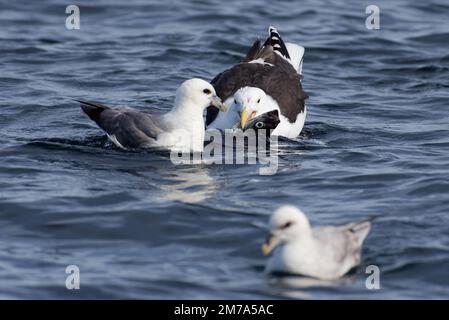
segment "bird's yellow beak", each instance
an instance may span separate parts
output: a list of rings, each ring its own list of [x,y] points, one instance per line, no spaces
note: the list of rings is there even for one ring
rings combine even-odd
[[[221,107],[218,109],[222,112],[227,112],[227,108],[228,109],[226,104],[224,103],[222,103]]]
[[[272,234],[270,234],[267,238],[265,242],[262,247],[262,251],[263,255],[267,256],[268,255],[276,248],[279,243],[279,241],[277,237],[276,237]]]
[[[264,244],[262,247],[262,252],[264,256],[265,256],[269,255],[273,248],[271,248],[268,244]]]
[[[244,129],[249,120],[251,120],[256,114],[256,112],[254,111],[250,112],[247,107],[244,107],[241,114],[241,128]]]

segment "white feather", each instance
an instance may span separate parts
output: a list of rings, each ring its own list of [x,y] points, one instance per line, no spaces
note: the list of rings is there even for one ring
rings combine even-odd
[[[114,134],[110,135],[111,134],[106,133],[108,137],[114,144],[115,145],[120,148],[124,150],[127,150],[127,148],[126,148],[119,142]]]
[[[302,67],[304,54],[305,52],[305,48],[299,45],[292,43],[285,43],[286,47],[290,56],[290,62],[298,73],[302,75]]]

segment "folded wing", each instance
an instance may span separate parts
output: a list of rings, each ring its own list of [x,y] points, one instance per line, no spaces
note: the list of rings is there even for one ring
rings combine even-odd
[[[162,124],[158,115],[152,115],[129,108],[112,108],[108,106],[93,102],[88,101],[78,100],[84,113],[100,127],[117,146],[126,149],[131,149],[145,147],[154,144],[158,134],[162,132]]]

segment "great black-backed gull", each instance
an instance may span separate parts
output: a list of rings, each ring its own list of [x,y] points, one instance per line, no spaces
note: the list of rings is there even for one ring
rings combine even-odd
[[[268,111],[276,109],[280,111],[280,123],[272,134],[289,138],[294,138],[299,135],[304,125],[306,114],[305,100],[309,96],[302,90],[301,77],[304,48],[298,45],[284,42],[275,28],[270,25],[268,38],[262,47],[260,40],[256,40],[242,62],[216,76],[211,82],[218,94],[229,108],[226,113],[219,113],[211,108],[207,108],[206,123],[208,129],[224,129],[231,128],[240,122],[241,128],[245,127],[246,123],[253,118]]]
[[[371,223],[367,220],[336,226],[311,227],[305,214],[297,208],[292,206],[283,206],[274,212],[270,220],[270,232],[262,249],[263,253],[267,255],[274,251],[266,266],[267,273],[278,272],[303,275],[324,280],[332,280],[342,277],[351,269],[359,264],[361,260],[361,253],[363,242],[370,231]]]
[[[198,79],[191,79],[186,81],[177,89],[174,107],[170,112],[163,114],[150,114],[130,108],[112,108],[101,104],[85,101],[79,101],[82,109],[100,128],[104,130],[112,142],[117,146],[124,149],[144,148],[153,146],[157,146],[183,152],[202,152],[204,144],[204,121],[203,117],[204,109],[211,105],[222,111],[226,110],[225,106],[217,95],[213,86],[204,80]]]

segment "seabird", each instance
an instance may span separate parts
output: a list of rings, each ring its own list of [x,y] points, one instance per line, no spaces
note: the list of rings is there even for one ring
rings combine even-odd
[[[228,111],[220,114],[212,108],[207,108],[206,123],[208,129],[224,129],[231,128],[240,122],[240,126],[244,128],[251,119],[270,110],[279,110],[280,123],[272,134],[289,138],[294,138],[299,135],[304,125],[306,114],[305,100],[309,96],[302,90],[301,77],[304,48],[298,45],[284,42],[275,28],[270,25],[268,38],[262,47],[260,40],[256,40],[242,62],[216,76],[211,82],[215,88],[219,97],[229,106]]]
[[[341,277],[361,262],[362,245],[370,230],[371,224],[368,220],[361,221],[339,226],[325,226],[312,228],[305,214],[297,208],[292,206],[283,206],[274,212],[270,220],[270,232],[262,249],[265,256],[273,252],[265,267],[268,273],[278,272],[302,275],[323,280],[333,280]]]
[[[204,123],[203,114],[205,108],[211,105],[224,112],[226,107],[217,95],[213,86],[204,80],[194,78],[186,81],[177,89],[174,107],[170,112],[163,114],[151,114],[130,108],[113,108],[101,104],[79,100],[82,109],[89,118],[96,122],[99,127],[104,130],[112,142],[117,146],[123,149],[133,149],[157,146],[180,152],[202,152],[204,144]]]

